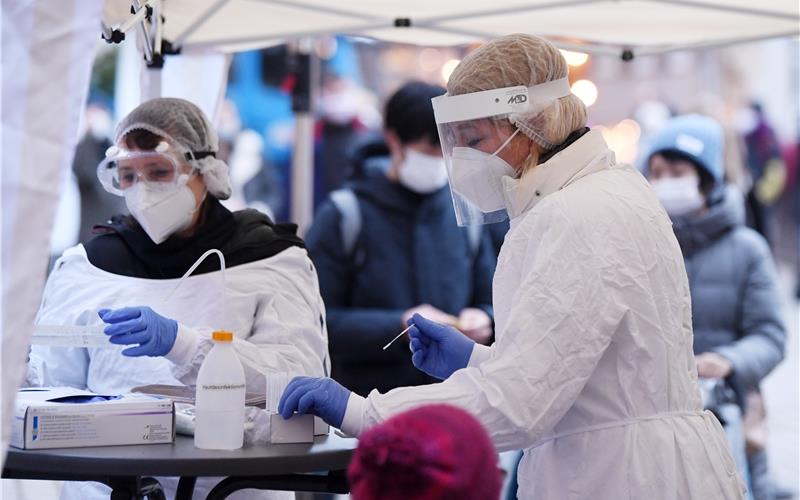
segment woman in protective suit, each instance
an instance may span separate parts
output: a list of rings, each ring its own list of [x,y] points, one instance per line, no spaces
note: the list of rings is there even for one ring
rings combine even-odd
[[[123,197],[131,215],[118,217],[96,228],[102,233],[86,243],[67,250],[57,262],[47,282],[37,322],[46,325],[104,325],[109,344],[98,347],[32,347],[28,373],[28,385],[71,386],[107,395],[122,394],[137,386],[151,384],[194,385],[200,366],[212,346],[210,332],[218,328],[234,332],[233,346],[243,364],[248,392],[266,393],[265,375],[272,372],[320,376],[328,374],[327,337],[316,272],[293,225],[278,225],[254,209],[231,213],[220,202],[232,192],[226,163],[216,157],[218,136],[199,107],[183,99],[161,98],[142,103],[117,125],[114,144],[98,167],[98,178],[107,191]],[[67,483],[61,498],[92,499],[108,498],[109,488],[97,483]],[[210,256],[183,282],[180,278],[211,248],[222,252],[227,268],[223,274],[216,254]],[[175,495],[176,478],[159,478],[169,498]],[[275,498],[278,494],[251,491],[231,498]],[[215,482],[199,481],[198,496]]]
[[[408,408],[443,401],[471,412],[485,426],[499,451],[525,449],[519,468],[520,499],[739,499],[744,492],[718,420],[702,409],[692,348],[691,303],[683,260],[668,217],[644,178],[630,166],[618,164],[599,131],[586,129],[586,107],[570,92],[567,63],[552,44],[534,36],[513,35],[490,41],[467,56],[452,74],[446,95],[433,100],[457,218],[460,224],[497,222],[509,217],[511,228],[502,247],[493,284],[496,342],[491,346],[479,346],[455,330],[417,315],[409,321],[413,364],[443,382],[360,397],[328,379],[300,377],[292,381],[282,397],[280,410],[287,418],[293,410],[314,413],[354,435]]]

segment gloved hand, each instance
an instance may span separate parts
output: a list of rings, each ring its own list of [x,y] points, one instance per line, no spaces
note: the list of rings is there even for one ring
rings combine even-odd
[[[114,344],[140,344],[122,351],[123,355],[132,357],[141,356],[164,356],[173,348],[177,335],[178,325],[176,321],[159,315],[149,307],[130,307],[113,310],[105,309],[99,310],[98,314],[103,321],[111,325],[104,328],[104,333],[110,336],[109,341]]]
[[[351,392],[330,378],[302,377],[294,377],[287,386],[279,402],[278,411],[284,419],[289,419],[295,410],[301,415],[310,413],[320,417],[328,423],[336,427],[341,427],[348,401]]]
[[[469,361],[475,342],[467,337],[455,328],[431,321],[419,315],[415,314],[407,323],[413,327],[409,330],[410,342],[410,347],[412,351],[412,363],[418,369],[434,377],[444,380],[457,370],[466,367]]]

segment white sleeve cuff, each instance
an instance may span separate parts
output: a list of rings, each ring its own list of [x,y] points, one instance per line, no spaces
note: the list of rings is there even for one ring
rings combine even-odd
[[[178,322],[178,330],[175,342],[170,351],[164,357],[176,365],[186,365],[192,362],[200,340],[199,334],[194,330]]]
[[[489,359],[491,355],[492,349],[490,346],[481,345],[476,343],[471,354],[467,367],[477,367],[485,361]]]
[[[368,403],[366,399],[355,393],[351,392],[349,396],[345,413],[341,427],[342,431],[349,436],[358,437],[363,430],[363,417]]]

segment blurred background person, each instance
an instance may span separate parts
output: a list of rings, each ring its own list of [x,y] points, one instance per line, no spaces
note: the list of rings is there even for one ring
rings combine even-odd
[[[699,379],[723,379],[732,396],[728,403],[715,408],[726,427],[734,454],[743,477],[749,477],[753,499],[774,499],[767,473],[767,460],[764,439],[760,445],[748,443],[746,460],[742,412],[749,411],[750,427],[766,423],[763,407],[758,400],[759,383],[783,360],[785,336],[776,272],[770,249],[762,236],[744,225],[744,206],[741,193],[734,187],[724,187],[723,130],[715,120],[697,115],[688,115],[672,119],[651,141],[646,160],[650,182],[673,222],[673,228],[684,256],[692,300],[695,357]]]
[[[351,81],[333,72],[324,76],[318,106],[318,118],[315,124],[315,171],[314,206],[318,207],[330,192],[342,186],[348,176],[347,161],[362,138],[372,129],[380,127],[380,116],[373,104],[374,96]]]
[[[773,236],[772,207],[782,192],[785,184],[785,166],[782,159],[780,147],[774,130],[767,120],[760,103],[752,103],[747,107],[742,109],[739,116],[741,129],[746,149],[746,162],[753,182],[751,190],[747,194],[747,201],[752,227],[757,231],[771,244]]]
[[[496,262],[487,233],[457,226],[430,99],[446,92],[443,87],[416,81],[406,84],[388,99],[385,110],[384,145],[369,143],[360,155],[361,169],[358,177],[346,188],[333,193],[330,200],[322,205],[306,237],[306,242],[317,267],[322,295],[326,305],[333,377],[360,394],[366,395],[373,389],[385,392],[395,387],[430,383],[435,380],[414,368],[409,359],[407,341],[382,352],[381,347],[406,327],[406,321],[415,313],[456,326],[472,339],[483,344],[491,343],[493,335],[491,284]]]
[[[84,115],[85,132],[77,145],[72,166],[72,171],[80,192],[80,227],[77,241],[86,242],[93,236],[92,229],[95,225],[105,223],[110,215],[120,213],[125,210],[124,200],[105,191],[101,184],[97,182],[97,166],[105,157],[106,150],[112,146],[110,138],[112,132],[112,118],[110,108],[99,99],[90,99]]]
[[[450,499],[469,500],[498,500],[501,488],[501,472],[497,465],[497,455],[486,431],[475,418],[463,410],[450,405],[429,405],[398,414],[361,435],[358,447],[348,468],[348,477],[351,487],[353,500],[446,500]]]

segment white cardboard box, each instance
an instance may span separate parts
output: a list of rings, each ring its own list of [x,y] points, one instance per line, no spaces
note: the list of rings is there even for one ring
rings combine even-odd
[[[274,444],[299,443],[314,443],[315,417],[309,414],[305,415],[295,415],[286,421],[279,413],[274,413],[270,415],[270,442]]]
[[[93,402],[63,402],[63,398],[99,396],[87,391],[62,387],[49,388],[27,388],[18,390],[10,444],[16,448],[27,449],[170,443],[174,441],[175,433],[174,405],[170,400],[139,394],[127,394],[115,399]]]

